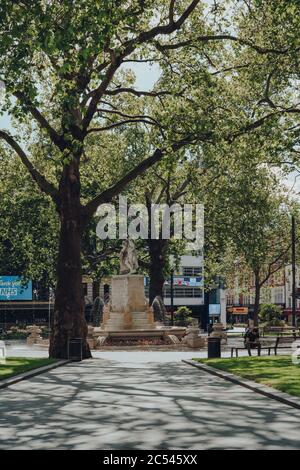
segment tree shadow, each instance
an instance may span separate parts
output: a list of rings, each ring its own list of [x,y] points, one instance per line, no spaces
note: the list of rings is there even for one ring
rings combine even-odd
[[[252,449],[300,448],[300,412],[296,410],[182,363],[164,363],[130,364],[98,359],[72,363],[0,391],[0,449],[219,449]]]

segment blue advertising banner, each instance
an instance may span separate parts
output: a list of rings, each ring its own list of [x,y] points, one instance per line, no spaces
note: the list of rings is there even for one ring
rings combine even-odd
[[[32,281],[28,281],[24,286],[22,277],[14,276],[0,276],[0,301],[19,300],[32,300]]]

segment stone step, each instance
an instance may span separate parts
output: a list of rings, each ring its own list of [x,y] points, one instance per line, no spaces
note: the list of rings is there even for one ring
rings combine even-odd
[[[122,324],[124,323],[124,319],[123,318],[121,319],[109,319],[108,322],[116,324]]]
[[[135,320],[137,319],[132,319],[132,322],[130,323],[137,324],[146,324],[151,323],[147,320],[149,319],[143,319]]]
[[[154,329],[154,325],[148,324],[146,325],[141,326],[137,326],[133,325],[131,328],[131,330],[150,330]]]
[[[121,324],[124,320],[124,317],[122,316],[118,316],[120,317],[110,317],[109,316],[108,321],[119,322],[117,323],[121,322]]]

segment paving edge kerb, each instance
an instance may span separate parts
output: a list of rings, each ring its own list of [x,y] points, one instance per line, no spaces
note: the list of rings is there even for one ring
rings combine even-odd
[[[241,377],[231,373],[214,368],[205,364],[201,363],[191,360],[187,360],[183,359],[182,362],[195,367],[218,377],[244,387],[255,392],[280,402],[297,409],[300,409],[300,398],[294,397],[284,392],[279,391],[268,386],[261,384],[255,382]]]
[[[60,360],[56,362],[48,365],[33,369],[27,372],[22,373],[12,377],[2,380],[1,379],[0,386],[0,390],[17,383],[21,381],[29,379],[33,377],[49,371],[56,368],[64,365],[71,362],[68,360]]]

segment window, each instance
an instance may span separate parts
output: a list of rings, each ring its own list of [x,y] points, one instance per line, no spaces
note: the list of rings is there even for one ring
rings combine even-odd
[[[187,298],[202,298],[203,296],[203,289],[199,287],[176,287],[178,286],[174,287],[174,297],[176,298],[180,297]],[[166,297],[170,297],[171,295],[171,291],[169,286],[166,286],[164,290],[164,296]]]
[[[284,303],[284,291],[282,287],[276,287],[274,291],[274,302],[275,304],[279,304]]]
[[[201,266],[197,267],[199,266],[195,267],[184,267],[182,268],[182,272],[183,276],[198,276],[202,274],[202,268]]]

